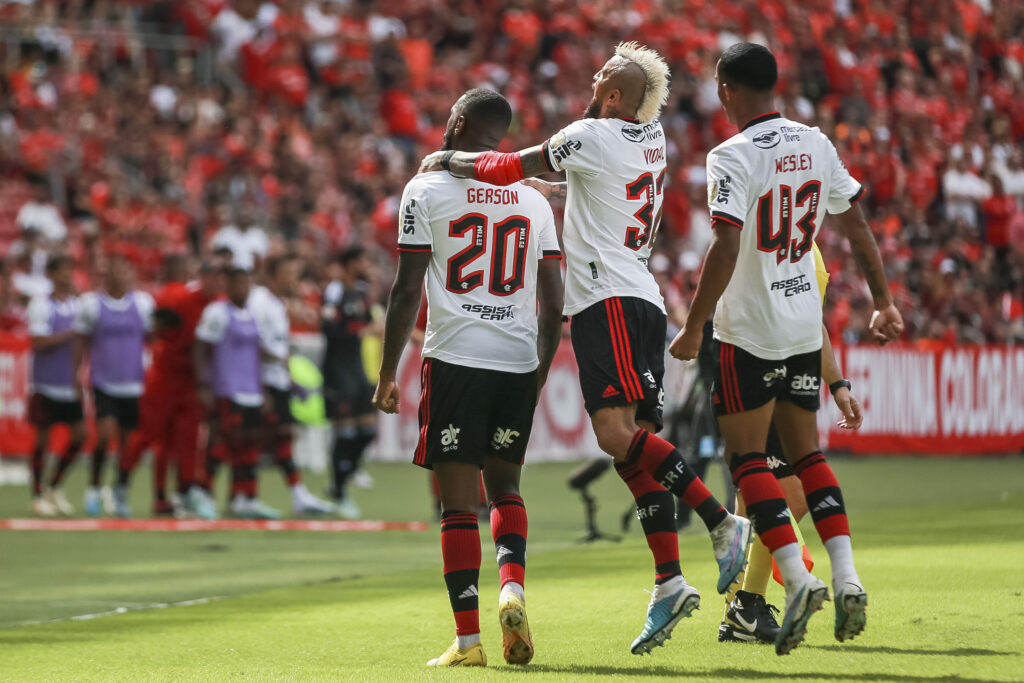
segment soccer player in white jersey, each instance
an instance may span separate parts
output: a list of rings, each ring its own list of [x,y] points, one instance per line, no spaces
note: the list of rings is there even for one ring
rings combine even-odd
[[[298,287],[301,264],[295,255],[282,255],[267,260],[265,286],[254,287],[250,293],[247,305],[256,321],[262,354],[261,373],[265,396],[263,417],[261,426],[264,432],[264,448],[269,447],[291,493],[293,513],[297,515],[332,513],[334,506],[314,496],[304,484],[294,461],[292,449],[294,418],[291,409],[291,397],[292,381],[289,369],[290,347],[290,321],[283,297],[294,296]]]
[[[390,414],[399,410],[396,368],[418,313],[425,276],[429,313],[423,349],[420,437],[414,464],[433,469],[439,482],[442,511],[441,540],[446,585],[456,624],[456,642],[427,666],[486,666],[486,659],[479,637],[478,582],[481,553],[477,516],[480,468],[491,505],[491,527],[501,579],[499,614],[506,662],[526,665],[534,655],[523,599],[527,529],[526,507],[519,493],[520,474],[537,401],[560,338],[562,297],[560,254],[552,211],[541,193],[522,184],[500,187],[439,171],[416,176],[407,184],[401,203],[398,247],[401,259],[388,306],[380,379],[373,400],[376,407]],[[497,93],[474,88],[462,96],[453,107],[445,135],[445,150],[496,150],[513,117],[509,103]]]
[[[870,325],[875,341],[886,344],[902,333],[902,318],[893,303],[877,246],[857,201],[863,189],[848,173],[831,142],[817,129],[784,118],[772,108],[778,65],[768,48],[742,42],[724,51],[717,66],[718,95],[731,121],[741,132],[708,153],[709,205],[714,235],[686,324],[669,347],[675,358],[692,359],[698,355],[703,323],[714,310],[715,336],[721,343],[713,400],[733,476],[759,536],[772,552],[786,583],[786,610],[775,644],[777,654],[787,654],[802,641],[809,617],[828,599],[827,585],[806,571],[782,491],[765,462],[766,439],[773,416],[785,454],[800,478],[814,523],[831,559],[836,610],[835,637],[842,642],[863,631],[867,598],[854,566],[847,518],[840,488],[818,445],[816,418],[821,379],[822,315],[811,245],[827,212],[848,241],[873,296],[875,312]]]
[[[571,334],[585,402],[600,447],[615,459],[616,469],[636,499],[638,515],[655,561],[655,584],[643,629],[629,649],[641,655],[666,641],[677,623],[699,606],[700,594],[686,582],[680,570],[674,496],[682,499],[698,512],[711,534],[719,568],[718,591],[723,594],[743,568],[751,534],[749,521],[727,513],[673,445],[655,435],[662,426],[664,356],[667,319],[659,287],[647,264],[660,218],[665,178],[665,136],[657,117],[668,95],[668,67],[656,52],[632,43],[618,45],[613,56],[594,77],[593,96],[583,119],[571,124],[539,146],[511,154],[440,151],[425,158],[420,170],[449,169],[453,175],[503,184],[554,171],[566,171],[567,184],[532,182],[548,196],[567,196],[563,239],[568,267],[565,289],[565,314],[571,317]]]

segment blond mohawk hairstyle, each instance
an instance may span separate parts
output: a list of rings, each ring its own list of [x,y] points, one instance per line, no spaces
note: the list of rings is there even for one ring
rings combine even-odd
[[[642,123],[648,123],[658,118],[661,110],[668,100],[670,70],[664,59],[654,50],[640,45],[635,41],[619,43],[614,51],[616,55],[638,65],[646,75],[646,86],[643,97],[637,111],[637,118]]]

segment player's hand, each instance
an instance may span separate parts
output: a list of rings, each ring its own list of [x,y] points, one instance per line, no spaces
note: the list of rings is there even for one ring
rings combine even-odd
[[[895,305],[891,304],[883,309],[877,310],[873,313],[869,327],[874,341],[881,345],[883,345],[896,339],[903,333],[904,328],[904,324],[901,316]]]
[[[420,173],[424,173],[444,170],[441,164],[441,160],[445,152],[441,151],[438,151],[430,154],[422,160],[418,172]]]
[[[397,383],[393,380],[381,380],[375,390],[372,402],[377,409],[388,414],[394,414],[399,412],[400,402],[399,391]]]
[[[842,387],[832,396],[843,417],[837,424],[842,429],[855,430],[859,429],[863,422],[863,415],[859,401],[852,395],[849,389]]]
[[[551,198],[559,184],[549,182],[534,178],[525,178],[522,183],[537,190],[539,192],[546,198]]]
[[[703,337],[703,329],[699,328],[691,329],[684,327],[675,337],[669,346],[669,351],[673,357],[683,361],[695,359],[698,355]]]

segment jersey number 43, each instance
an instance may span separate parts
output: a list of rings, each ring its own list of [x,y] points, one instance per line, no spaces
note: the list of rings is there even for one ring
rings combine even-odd
[[[515,215],[494,224],[492,231],[490,269],[488,291],[497,296],[508,296],[523,288],[525,280],[526,256],[530,234],[530,220],[523,216]],[[449,236],[455,238],[470,235],[470,244],[450,258],[447,263],[446,289],[455,293],[467,293],[483,285],[485,278],[482,268],[466,272],[488,249],[488,218],[482,214],[471,213],[449,223]],[[512,251],[511,267],[507,264],[509,251]]]
[[[760,251],[770,253],[775,252],[778,265],[788,258],[793,263],[798,262],[811,249],[816,230],[816,220],[821,184],[818,180],[809,180],[797,190],[794,198],[792,188],[786,184],[778,187],[779,209],[777,215],[773,210],[774,188],[759,198],[757,208],[757,246]],[[806,207],[806,211],[795,223],[799,233],[794,240],[792,237],[794,205],[799,209]]]

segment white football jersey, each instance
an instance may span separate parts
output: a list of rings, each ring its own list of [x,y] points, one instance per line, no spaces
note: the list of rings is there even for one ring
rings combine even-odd
[[[578,120],[557,133],[543,144],[544,157],[551,171],[566,171],[568,187],[562,238],[566,256],[565,315],[573,315],[609,297],[636,297],[649,301],[664,311],[662,296],[648,264],[662,202],[665,177],[665,138],[660,122],[656,121],[643,125],[634,121],[604,118]]]
[[[428,318],[422,356],[464,366],[520,373],[530,372],[538,367],[536,298],[538,259],[561,257],[552,212],[546,199],[537,191],[520,183],[500,187],[470,179],[455,178],[445,171],[417,175],[406,185],[401,202],[398,250],[432,253],[426,279]]]
[[[733,276],[718,304],[714,319],[715,338],[739,347],[760,358],[773,361],[817,350],[822,346],[821,328],[822,312],[812,249],[814,240],[826,213],[845,213],[863,192],[860,184],[851,177],[830,140],[820,130],[787,119],[775,112],[755,118],[739,133],[712,150],[707,156],[708,200],[712,218],[732,223],[741,228],[740,251]]]
[[[283,391],[289,391],[291,387],[291,380],[288,364],[289,355],[290,323],[284,303],[266,287],[258,286],[251,290],[246,306],[252,313],[256,321],[262,350],[264,354],[261,363],[262,381],[264,385]]]

